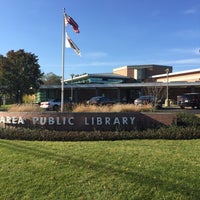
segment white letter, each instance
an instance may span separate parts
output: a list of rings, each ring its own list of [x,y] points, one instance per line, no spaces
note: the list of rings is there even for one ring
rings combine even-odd
[[[120,124],[119,118],[117,117],[115,117],[114,120],[113,125],[118,124]]]
[[[54,118],[53,117],[49,117],[48,122],[49,125],[53,125],[55,122]]]
[[[131,121],[131,125],[135,124],[134,123],[135,117],[129,117]]]
[[[67,124],[66,123],[66,117],[63,117],[63,125]]]
[[[91,117],[91,125],[94,125],[94,117]]]
[[[61,125],[60,120],[60,118],[58,117],[56,117],[56,123],[57,125]]]
[[[17,118],[16,117],[12,117],[12,124],[17,124]]]
[[[40,120],[40,125],[45,125],[47,120],[47,118],[45,117],[41,117]]]
[[[105,117],[105,125],[110,125],[110,117]]]
[[[85,125],[89,125],[87,118],[86,116],[84,119]]]
[[[5,123],[5,117],[2,116],[0,119],[0,123]]]
[[[122,117],[122,121],[124,121],[121,123],[125,124],[128,124],[128,118],[126,117]]]
[[[24,124],[24,121],[22,117],[19,117],[18,122],[18,124]]]
[[[32,119],[34,126],[38,120],[39,122],[39,118],[37,117],[33,117],[33,121]]]
[[[97,117],[97,125],[102,125],[102,118],[101,117]]]
[[[12,122],[11,121],[11,117],[7,116],[6,119],[6,123],[11,124]]]
[[[74,117],[70,117],[68,120],[68,124],[70,125],[74,125],[74,122],[71,120],[74,120]]]

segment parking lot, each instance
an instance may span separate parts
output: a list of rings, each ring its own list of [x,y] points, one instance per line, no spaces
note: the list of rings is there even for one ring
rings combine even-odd
[[[189,108],[182,109],[179,107],[175,105],[173,105],[169,107],[164,107],[158,111],[163,112],[184,112],[194,114],[200,114],[200,109],[194,108],[194,109],[187,107]]]

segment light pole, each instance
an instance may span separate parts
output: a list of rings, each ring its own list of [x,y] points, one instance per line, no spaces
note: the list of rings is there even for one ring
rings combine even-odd
[[[166,95],[165,106],[169,107],[170,106],[169,99],[169,69],[168,68],[164,71],[166,71],[167,79],[167,84],[166,91]]]
[[[73,101],[73,89],[72,85],[74,74],[71,74],[71,96],[70,100]]]

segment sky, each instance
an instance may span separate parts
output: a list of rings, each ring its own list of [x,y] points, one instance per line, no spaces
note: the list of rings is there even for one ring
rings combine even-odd
[[[42,72],[47,73],[53,73],[62,77],[62,62],[63,14],[64,10],[78,23],[80,32],[79,34],[75,33],[70,25],[65,28],[69,36],[82,52],[80,57],[70,48],[65,48],[64,65],[64,78],[69,78],[71,74],[80,75],[84,73],[108,73],[112,72],[114,68],[130,65],[156,64],[173,66],[173,72],[200,68],[200,0],[0,0],[0,23],[1,27],[0,36],[0,54],[5,56],[8,51],[12,50],[16,51],[22,49],[36,55]]]

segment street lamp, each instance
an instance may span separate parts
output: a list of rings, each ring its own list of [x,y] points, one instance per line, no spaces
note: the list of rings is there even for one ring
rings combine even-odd
[[[169,107],[170,106],[169,99],[169,68],[168,68],[164,71],[166,71],[167,77],[167,82],[166,95],[165,106]]]
[[[71,74],[71,96],[70,100],[73,101],[73,89],[72,85],[74,74]]]

